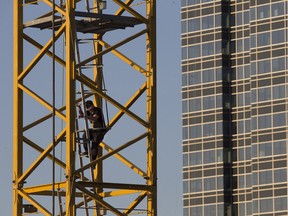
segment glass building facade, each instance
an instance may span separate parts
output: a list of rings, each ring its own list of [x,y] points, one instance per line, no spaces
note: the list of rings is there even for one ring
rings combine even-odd
[[[181,0],[182,48],[182,117],[183,139],[182,145],[183,165],[183,216],[239,216],[258,215],[265,216],[288,215],[287,196],[288,183],[287,178],[287,122],[288,98],[287,50],[288,39],[287,30],[288,2],[284,0],[187,0]]]

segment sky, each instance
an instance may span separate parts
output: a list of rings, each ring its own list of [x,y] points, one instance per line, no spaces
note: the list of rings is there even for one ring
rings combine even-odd
[[[157,127],[158,159],[158,216],[182,216],[182,169],[181,140],[182,136],[181,129],[181,70],[180,66],[181,62],[180,35],[180,1],[172,0],[157,0],[157,107],[157,119],[158,123]],[[1,102],[0,115],[1,120],[0,123],[0,171],[1,175],[0,180],[0,199],[1,215],[12,215],[12,163],[13,157],[12,150],[13,120],[12,116],[13,104],[13,42],[13,8],[12,1],[1,1],[0,14],[0,63],[1,67],[0,90],[0,98]]]

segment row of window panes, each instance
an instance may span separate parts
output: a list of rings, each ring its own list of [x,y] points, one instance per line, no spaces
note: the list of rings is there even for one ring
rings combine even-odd
[[[257,130],[271,128],[287,126],[286,113],[276,113],[274,114],[264,115],[252,117],[252,130]]]
[[[258,20],[284,15],[284,10],[285,10],[283,1],[278,3],[270,4],[258,6],[259,7],[254,7],[250,9],[250,20],[253,21],[257,19]]]
[[[262,157],[266,157],[268,156],[286,154],[287,152],[287,146],[286,141],[275,141],[272,143],[270,142],[259,144],[259,146],[257,145],[253,145],[251,150],[251,147],[238,148],[237,151],[235,148],[233,151],[233,161],[237,161],[237,162],[241,161],[250,160],[253,158]]]
[[[251,21],[257,20],[264,19],[271,17],[274,17],[284,15],[284,10],[285,10],[283,1],[278,3],[263,5],[258,7],[254,7],[250,8],[250,17],[249,14],[244,12],[243,16],[240,11],[236,13],[237,24],[240,25],[243,23],[245,23],[245,17],[247,20],[247,16]],[[209,2],[211,2],[214,0],[182,0],[181,2],[181,6],[183,7],[187,6],[192,5]],[[257,14],[257,18],[256,16]]]
[[[278,183],[287,182],[287,170],[286,168],[284,169],[277,169],[261,171],[259,173],[255,172],[254,171],[252,175],[247,173],[245,175],[241,175],[237,176],[237,182],[238,183],[234,182],[234,185],[237,185],[237,189],[246,188],[252,187],[252,182],[253,184],[253,186],[267,184]],[[252,181],[253,178],[253,183]]]
[[[203,137],[209,137],[217,135],[222,135],[223,133],[223,129],[222,122],[216,122],[205,124],[195,126],[183,127],[183,140],[190,139],[198,138]]]
[[[181,5],[182,7],[189,6],[202,3],[206,3],[216,1],[214,0],[181,0]]]
[[[287,93],[286,94],[287,89],[285,85],[280,85],[276,86],[272,86],[261,88],[256,89],[252,89],[252,91],[239,94],[235,95],[237,96],[237,106],[249,105],[251,103],[262,102],[266,101],[282,99],[286,97]]]
[[[245,106],[249,106],[251,104],[251,100],[250,95],[251,97],[251,92],[249,91],[250,92],[246,92],[239,94],[236,95],[237,101],[237,107]],[[233,98],[234,100],[234,97]]]
[[[283,168],[285,169],[277,169],[260,171],[259,173],[257,172],[253,172],[252,175],[252,182],[253,186],[260,185],[269,184],[273,184],[278,183],[287,182],[287,168]]]
[[[236,150],[235,148],[233,151],[233,161],[237,161],[237,162],[241,161],[245,161],[253,159],[251,157],[251,147],[246,147],[244,148],[239,148]]]
[[[182,113],[194,112],[218,108],[221,108],[222,106],[222,95],[211,95],[213,96],[195,98],[188,100],[183,100],[182,103]]]
[[[251,62],[251,75],[262,74],[273,72],[277,72],[280,71],[285,70],[285,58],[283,57],[279,57],[279,58],[260,60],[256,62]]]
[[[218,205],[209,205],[201,206],[186,208],[183,209],[183,216],[223,216],[224,214],[224,205],[222,204]]]
[[[259,210],[260,210],[261,213],[268,212],[283,211],[287,210],[287,197],[276,197],[274,198],[262,199],[258,201],[258,200],[253,201],[253,213],[255,214],[259,212]],[[190,214],[189,212],[189,208],[184,208],[184,216],[220,216],[224,215],[223,210],[223,205],[218,205],[218,209],[216,211],[216,205],[206,205],[204,206],[190,207]],[[237,216],[244,216],[251,215],[252,213],[252,204],[251,202],[248,202],[244,203],[238,203],[237,206],[238,212]],[[203,212],[203,208],[204,210],[204,215]],[[260,205],[260,209],[259,208],[259,204]],[[234,206],[236,207],[235,203]],[[274,203],[274,208],[273,206]]]
[[[270,46],[275,44],[284,43],[285,41],[285,31],[283,30],[274,30],[276,31],[272,31],[261,33],[251,35],[251,48],[266,46]]]
[[[251,133],[251,119],[247,119],[245,120],[241,120],[237,121],[237,126],[236,131],[237,129],[237,134],[250,133]]]
[[[232,69],[231,79],[233,80],[237,79],[238,80],[243,79],[250,78],[250,64],[248,65],[243,65],[237,66],[237,67]]]
[[[237,14],[234,14],[234,17],[232,14],[231,18],[232,20],[235,16],[236,21],[236,23],[235,23],[237,26],[241,25],[245,25],[250,23],[249,10],[245,10],[247,11],[240,11],[235,13]],[[233,24],[234,22],[233,19],[231,23]]]
[[[253,158],[260,157],[265,157],[275,155],[287,154],[287,144],[286,140],[281,140],[283,141],[278,141],[261,143],[257,145],[252,145],[252,156]]]
[[[219,177],[202,178],[196,179],[192,179],[185,181],[183,181],[183,193],[196,193],[204,191],[207,191],[223,189],[223,177],[221,176]]]
[[[276,114],[272,114],[255,117],[252,117],[252,130],[257,130],[271,128],[287,126],[286,113],[274,113]],[[236,131],[237,129],[237,134],[250,133],[251,131],[251,120],[249,119],[245,119],[247,120],[241,120],[237,121],[237,126]]]
[[[187,153],[188,154],[183,154],[183,166],[192,166],[206,164],[214,163],[219,162],[223,162],[223,150],[221,149],[217,149],[219,150],[212,149],[214,150],[203,151]]]
[[[285,98],[287,94],[286,92],[287,90],[285,85],[279,85],[277,86],[271,86],[263,88],[253,89],[252,88],[251,95],[251,103],[268,101],[271,100],[276,100]],[[239,106],[243,103],[241,99],[242,99],[240,95],[242,94],[240,94],[236,97],[240,98],[238,100],[238,106]]]
[[[231,44],[231,54],[235,53],[238,52],[236,53],[242,52],[246,52],[250,51],[250,38],[240,38],[242,39],[233,40]]]
[[[182,76],[182,86],[196,85],[199,84],[213,82],[222,80],[222,69],[220,68],[215,69],[211,69],[200,71],[193,72],[187,73],[183,73]]]
[[[204,43],[200,45],[194,45],[186,47],[182,47],[182,60],[184,60],[196,58],[212,55],[219,54],[223,53],[222,52],[221,42],[219,41],[213,42],[205,43]]]
[[[211,29],[219,27],[221,27],[221,14],[212,14],[214,15],[200,17],[191,19],[183,20],[181,22],[181,32],[184,33],[189,33],[201,30]]]
[[[273,198],[263,199],[258,200],[254,200],[253,203],[253,213],[262,212],[260,213],[269,212],[282,211],[287,210],[287,197],[277,197]]]
[[[237,182],[238,184],[237,187],[238,185],[237,189],[248,188],[252,187],[252,174],[245,173],[247,174],[243,175],[237,176],[238,182]]]

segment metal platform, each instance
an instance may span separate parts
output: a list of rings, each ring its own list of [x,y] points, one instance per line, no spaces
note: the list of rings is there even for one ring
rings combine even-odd
[[[75,20],[77,33],[78,32],[86,33],[103,34],[106,32],[115,30],[120,29],[124,29],[127,27],[134,27],[135,25],[142,24],[141,21],[133,17],[123,16],[119,16],[104,14],[92,13],[75,11],[75,18],[80,18]],[[24,28],[28,28],[51,29],[52,27],[52,15],[43,17],[30,21],[24,23]],[[54,25],[57,30],[65,21],[65,17],[55,16]]]

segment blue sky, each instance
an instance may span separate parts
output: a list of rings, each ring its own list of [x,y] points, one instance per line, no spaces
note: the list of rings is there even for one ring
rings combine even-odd
[[[182,215],[182,182],[181,167],[182,163],[181,148],[181,96],[180,39],[180,2],[175,0],[158,0],[157,5],[157,66],[158,116],[158,215],[162,216],[178,216]],[[1,215],[11,215],[12,211],[12,131],[13,122],[12,117],[13,95],[12,83],[13,73],[13,46],[12,42],[13,32],[13,1],[2,1],[0,9],[0,26],[1,30],[0,35],[0,61],[1,65],[0,94],[1,104],[0,115],[1,119],[0,128],[0,163],[1,183],[0,185]]]

